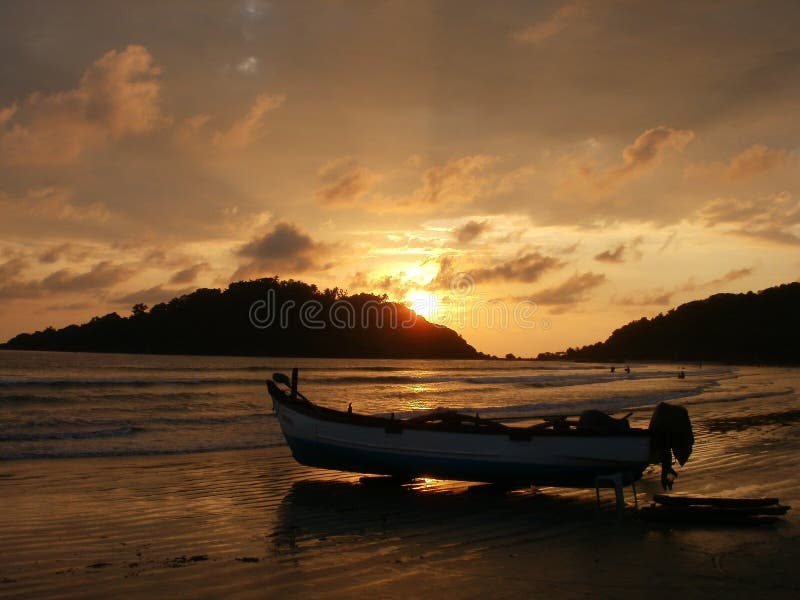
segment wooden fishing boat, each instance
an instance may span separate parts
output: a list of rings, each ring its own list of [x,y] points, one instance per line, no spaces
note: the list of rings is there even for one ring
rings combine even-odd
[[[404,479],[425,476],[434,478],[522,485],[547,485],[567,487],[596,487],[599,478],[610,478],[626,486],[640,479],[646,467],[653,462],[662,462],[662,483],[671,484],[671,456],[673,452],[681,465],[688,459],[693,441],[690,423],[685,409],[663,403],[658,406],[648,429],[630,428],[627,418],[615,419],[597,411],[587,411],[576,421],[565,418],[547,418],[529,427],[510,426],[495,420],[441,410],[406,419],[359,414],[327,408],[311,402],[297,390],[297,370],[291,379],[277,372],[267,385],[280,426],[295,459],[302,464],[314,467],[361,473],[390,475]]]

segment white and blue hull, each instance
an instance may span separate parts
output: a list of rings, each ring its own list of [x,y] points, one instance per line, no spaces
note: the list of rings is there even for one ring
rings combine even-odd
[[[592,487],[598,475],[621,474],[626,485],[640,479],[651,458],[650,436],[643,429],[617,435],[551,431],[528,435],[514,435],[504,432],[445,431],[432,429],[345,422],[347,417],[329,420],[292,402],[274,401],[275,411],[282,430],[296,460],[307,466],[369,474],[391,475],[405,478],[425,476],[441,479],[571,487]]]

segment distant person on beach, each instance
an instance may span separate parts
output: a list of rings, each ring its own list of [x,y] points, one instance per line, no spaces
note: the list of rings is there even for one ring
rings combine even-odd
[[[630,374],[630,367],[626,365],[624,369],[624,371],[628,374]]]
[[[678,374],[678,378],[680,379],[684,379],[686,375],[684,370],[682,367]]]
[[[615,372],[615,366],[611,366],[610,368],[610,372],[613,373]]]

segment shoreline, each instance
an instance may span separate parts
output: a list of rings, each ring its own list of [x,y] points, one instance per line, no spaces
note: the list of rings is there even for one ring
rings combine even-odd
[[[584,364],[597,364],[600,368],[606,364],[615,366],[627,364],[632,365],[642,364],[649,365],[695,365],[700,363],[704,366],[784,368],[800,368],[800,363],[770,362],[729,362],[711,359],[699,361],[695,359],[687,360],[655,358],[651,359],[639,358],[627,361],[618,359],[599,360],[556,358],[516,357],[512,359],[492,355],[460,357],[391,357],[361,356],[294,356],[251,354],[247,355],[233,354],[176,354],[92,351],[10,348],[0,343],[0,351],[31,353],[51,353],[74,355],[120,356],[142,357],[199,358],[246,359],[271,359],[283,361],[323,360],[342,361],[425,361],[448,362],[481,361],[507,363],[519,362],[544,364],[553,363]]]

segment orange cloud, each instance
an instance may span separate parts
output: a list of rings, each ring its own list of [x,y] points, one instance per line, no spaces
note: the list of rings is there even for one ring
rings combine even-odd
[[[624,181],[640,175],[656,163],[662,154],[669,148],[680,152],[694,137],[694,133],[689,130],[678,130],[662,125],[644,132],[630,145],[623,150],[623,165],[613,169],[606,173],[600,180],[601,187],[615,187]]]
[[[28,190],[22,198],[12,198],[0,191],[0,215],[5,215],[18,217],[22,215],[36,218],[63,221],[104,223],[112,216],[109,210],[102,202],[94,202],[86,204],[74,203],[72,192],[63,188],[45,187]]]
[[[285,100],[285,95],[279,94],[272,95],[268,94],[260,94],[256,99],[248,112],[240,119],[235,122],[228,130],[217,132],[214,136],[213,141],[214,145],[226,150],[237,150],[245,148],[258,139],[263,131],[265,115],[281,106]]]
[[[121,52],[114,50],[107,53],[86,70],[75,89],[47,95],[38,92],[30,95],[20,108],[15,105],[0,109],[0,125],[5,123],[7,131],[0,133],[0,162],[12,165],[59,165],[73,163],[87,150],[100,147],[110,140],[151,132],[166,121],[161,112],[159,104],[160,85],[158,77],[162,71],[154,63],[150,53],[143,46],[131,45]]]
[[[561,180],[554,189],[555,196],[561,198],[572,198],[578,203],[566,204],[570,208],[568,216],[575,217],[575,209],[585,211],[588,207],[594,210],[606,207],[606,197],[623,185],[646,174],[654,168],[670,150],[680,152],[695,137],[691,130],[681,130],[661,125],[654,128],[646,130],[622,151],[622,165],[603,168],[596,159],[589,160],[577,158],[573,155],[568,155],[559,161],[556,171],[565,170],[569,172],[567,177],[560,175]]]
[[[755,144],[732,159],[726,171],[727,178],[731,180],[746,180],[773,169],[779,167],[786,165],[790,160],[790,156],[785,150],[779,149],[772,149],[766,146],[759,144]]]
[[[372,188],[378,179],[377,175],[368,169],[359,166],[356,160],[351,157],[347,156],[335,160],[325,165],[319,170],[318,175],[320,186],[315,193],[317,199],[322,203],[328,205],[340,205],[353,204],[368,191]]]
[[[0,127],[2,127],[6,122],[10,121],[13,116],[17,111],[18,107],[17,107],[16,103],[4,108],[0,108]]]
[[[583,15],[586,11],[581,2],[570,2],[565,4],[558,9],[546,20],[526,28],[511,35],[515,41],[525,44],[538,44],[554,36],[559,33],[576,17]]]
[[[493,156],[478,154],[449,160],[445,163],[428,168],[422,175],[422,185],[409,195],[397,198],[384,198],[380,204],[380,209],[403,212],[423,212],[439,209],[445,205],[468,205],[490,189],[495,178],[485,171],[497,160]]]
[[[688,179],[697,179],[706,180],[713,178],[733,183],[745,182],[765,173],[788,166],[796,165],[797,156],[783,149],[771,148],[762,144],[754,144],[733,157],[728,161],[720,161],[692,164],[686,167],[683,175]]]

